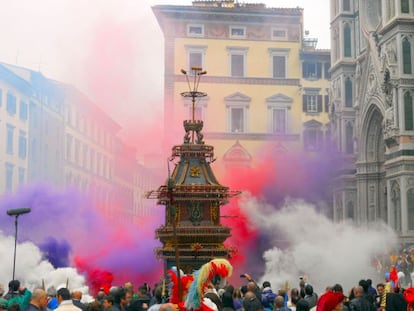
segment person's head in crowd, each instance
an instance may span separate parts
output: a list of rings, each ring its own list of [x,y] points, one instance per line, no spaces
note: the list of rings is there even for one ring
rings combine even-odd
[[[113,306],[114,302],[114,297],[110,294],[105,296],[104,295],[103,301],[103,305],[104,309],[109,309]]]
[[[128,291],[132,291],[130,292],[134,293],[134,284],[131,282],[127,282],[124,284],[124,288]]]
[[[233,298],[237,299],[241,299],[242,298],[242,294],[240,288],[234,288],[233,294]]]
[[[248,290],[247,289],[247,285],[244,285],[240,287],[240,291],[242,295],[243,298],[246,294]]]
[[[153,293],[155,301],[157,304],[161,304],[163,299],[163,291],[162,284],[158,284],[154,289],[154,291]]]
[[[71,300],[71,296],[69,290],[67,288],[63,287],[57,291],[57,296],[59,304],[63,301],[67,300]]]
[[[10,293],[11,292],[15,292],[19,291],[20,285],[20,281],[18,280],[11,280],[8,285]]]
[[[341,285],[337,283],[338,284],[333,285],[331,289],[334,293],[335,292],[343,293],[343,289],[342,285]]]
[[[300,296],[299,289],[297,288],[292,288],[290,292],[290,295],[291,297],[296,296]]]
[[[127,292],[124,287],[119,287],[113,290],[113,294],[111,290],[111,294],[113,295],[114,299],[114,304],[121,305],[126,305],[127,303]]]
[[[48,303],[48,296],[46,291],[40,288],[37,288],[33,290],[31,298],[30,303],[31,304],[37,307],[41,310],[43,310],[47,307]]]
[[[177,309],[174,304],[170,303],[164,303],[162,304],[161,305],[159,311],[177,311]]]
[[[262,284],[262,289],[269,288],[271,288],[271,283],[268,281],[264,281]]]
[[[298,302],[299,301],[303,299],[303,298],[298,295],[294,295],[296,296],[291,296],[291,304],[295,306],[296,306],[296,305]]]
[[[261,302],[261,301],[258,300],[256,296],[253,292],[248,291],[245,295],[243,301],[242,306],[243,304],[243,310],[246,311],[254,311],[263,310],[263,306]]]
[[[314,295],[313,294],[313,289],[312,285],[308,284],[306,284],[304,288],[305,292],[305,295],[310,296]]]
[[[233,295],[235,288],[233,285],[229,284],[225,287],[226,292],[229,292]]]
[[[96,301],[90,302],[87,306],[87,311],[102,311],[104,310],[103,306],[100,302],[95,300]]]
[[[278,295],[274,300],[274,308],[276,309],[283,308],[285,303],[285,300],[283,296]]]
[[[359,281],[358,285],[362,287],[364,292],[366,293],[367,292],[369,287],[369,283],[367,282],[368,281],[363,279]]]
[[[308,301],[307,301],[304,299],[300,299],[296,304],[296,311],[308,311],[310,310]]]
[[[102,288],[100,288],[95,298],[96,300],[101,302],[102,305],[104,300],[104,299],[106,295],[104,289]]]
[[[229,308],[234,309],[234,303],[232,294],[229,292],[224,292],[221,298],[222,300],[222,304],[223,308]]]
[[[77,300],[79,300],[79,302],[82,298],[82,292],[80,290],[76,290],[72,292],[72,299]]]

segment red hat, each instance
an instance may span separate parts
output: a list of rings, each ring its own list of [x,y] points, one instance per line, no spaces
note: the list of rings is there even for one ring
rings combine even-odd
[[[403,293],[403,295],[406,301],[409,305],[410,306],[414,305],[414,287],[409,287],[411,288],[407,288]]]
[[[319,298],[316,309],[319,311],[332,311],[337,305],[343,301],[345,297],[342,293],[329,291],[324,294]]]

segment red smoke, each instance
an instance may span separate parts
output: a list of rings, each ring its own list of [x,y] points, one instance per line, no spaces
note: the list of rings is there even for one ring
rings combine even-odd
[[[90,288],[90,295],[96,296],[100,288],[103,288],[105,293],[109,293],[110,288],[112,287],[112,283],[114,279],[114,277],[112,273],[108,271],[94,267],[92,267],[88,264],[89,260],[82,259],[78,256],[74,258],[74,262],[79,271],[86,274],[86,279],[88,284]]]

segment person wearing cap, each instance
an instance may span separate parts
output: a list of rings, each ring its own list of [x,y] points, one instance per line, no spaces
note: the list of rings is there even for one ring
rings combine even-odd
[[[4,297],[7,301],[7,308],[8,308],[15,303],[19,304],[21,308],[21,310],[25,310],[29,304],[32,294],[30,291],[23,286],[21,286],[20,281],[16,280],[13,280],[8,283],[9,289],[8,293]]]
[[[46,291],[40,288],[37,288],[33,290],[33,291],[29,306],[23,311],[45,311],[48,303],[48,297]]]
[[[71,295],[68,289],[63,287],[64,288],[61,288],[57,291],[57,295],[59,306],[54,310],[59,311],[81,311],[83,310],[74,305],[72,299],[71,300]]]

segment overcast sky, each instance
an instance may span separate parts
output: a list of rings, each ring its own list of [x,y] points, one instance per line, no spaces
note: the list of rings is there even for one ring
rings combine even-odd
[[[152,5],[163,4],[191,5],[191,0],[14,0],[3,2],[0,12],[0,61],[41,71],[46,77],[75,85],[95,101],[99,101],[105,110],[109,110],[117,121],[124,123],[135,114],[130,111],[146,111],[149,115],[157,113],[161,107],[163,80],[163,36],[151,9]],[[257,2],[266,3],[267,7],[304,7],[305,29],[310,31],[310,36],[318,38],[318,48],[329,48],[329,0],[253,0],[240,2]]]

